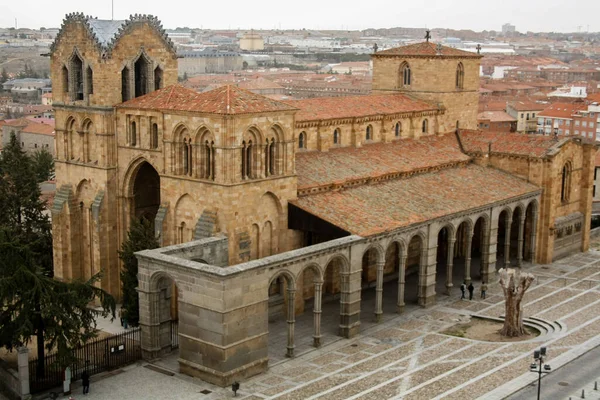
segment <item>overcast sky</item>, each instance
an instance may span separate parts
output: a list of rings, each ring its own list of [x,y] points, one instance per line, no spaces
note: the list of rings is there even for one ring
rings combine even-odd
[[[520,31],[558,31],[562,32],[591,31],[600,31],[600,0],[499,0],[495,1],[475,0],[431,0],[421,1],[399,0],[256,0],[252,1],[246,0],[114,0],[114,19],[126,19],[130,14],[143,13],[157,15],[166,28],[187,27],[222,29],[271,29],[275,28],[340,29],[388,28],[397,26],[483,30],[501,30],[502,23],[511,22]],[[0,27],[13,27],[17,18],[19,28],[59,27],[65,14],[76,11],[103,19],[111,19],[111,0],[51,0],[0,0]]]

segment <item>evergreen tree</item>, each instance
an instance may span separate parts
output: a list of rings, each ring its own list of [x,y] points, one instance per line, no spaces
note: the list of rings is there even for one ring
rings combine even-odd
[[[0,84],[2,84],[6,82],[9,78],[8,74],[4,68],[3,68],[0,73]]]
[[[37,182],[42,182],[47,181],[53,178],[55,169],[54,164],[54,159],[51,153],[44,148],[40,150],[35,152],[32,157],[33,167],[37,177]]]
[[[138,262],[134,253],[142,250],[158,248],[159,244],[154,232],[154,228],[152,223],[145,218],[140,221],[136,219],[132,220],[130,229],[127,238],[122,244],[119,256],[123,263],[123,269],[121,273],[122,289],[123,298],[122,303],[129,325],[137,326],[139,322],[139,300],[137,291],[138,281],[137,277],[138,271]]]
[[[38,356],[37,373],[43,376],[45,352],[56,348],[60,365],[68,365],[73,361],[71,349],[94,336],[96,324],[95,319],[98,315],[107,316],[110,312],[114,318],[115,303],[112,297],[94,285],[99,278],[98,274],[86,282],[62,282],[52,278],[52,242],[48,217],[43,213],[44,207],[32,161],[21,149],[13,133],[8,145],[4,148],[0,158],[0,346],[10,349],[28,344],[32,336],[36,336]],[[102,310],[96,310],[88,307],[89,303],[97,299],[101,302]]]

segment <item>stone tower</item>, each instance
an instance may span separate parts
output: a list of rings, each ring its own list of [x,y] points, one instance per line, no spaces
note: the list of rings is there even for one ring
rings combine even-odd
[[[419,43],[378,52],[372,55],[373,67],[373,76],[372,87],[373,93],[386,93],[401,92],[440,106],[446,111],[438,120],[437,132],[443,133],[452,131],[458,127],[468,129],[477,129],[477,119],[480,60],[482,56],[478,54],[455,49],[426,41]]]
[[[120,244],[117,179],[118,151],[115,128],[114,105],[177,82],[177,61],[174,47],[156,17],[136,14],[127,20],[100,20],[78,13],[66,15],[55,42],[51,48],[51,70],[56,121],[56,160],[57,192],[52,211],[55,276],[60,279],[86,279],[98,272],[103,271],[101,287],[117,296],[120,291],[119,266],[117,251]]]

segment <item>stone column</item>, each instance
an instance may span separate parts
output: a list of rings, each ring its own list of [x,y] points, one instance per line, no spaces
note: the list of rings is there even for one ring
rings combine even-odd
[[[536,241],[538,213],[537,207],[536,206],[533,210],[532,220],[531,243],[531,260],[532,264],[536,264]]]
[[[382,308],[382,304],[383,298],[382,300],[383,290],[383,275],[385,262],[377,262],[376,267],[376,301],[375,318],[376,322],[380,322],[383,311]]]
[[[19,378],[21,399],[31,398],[30,388],[29,373],[29,349],[26,347],[19,347],[18,350],[17,360],[18,378]]]
[[[407,255],[407,251],[403,251],[399,261],[399,266],[398,289],[397,313],[403,313],[405,305],[404,299],[405,281],[405,274]]]
[[[506,219],[505,236],[505,241],[504,248],[505,246],[504,257],[504,264],[505,268],[509,268],[511,263],[510,260],[510,248],[511,234],[512,216],[510,216]]]
[[[446,284],[447,294],[451,296],[451,292],[453,285],[453,267],[454,247],[456,239],[452,236],[448,238],[447,261],[447,271]]]
[[[472,241],[474,233],[473,231],[473,227],[469,227],[466,237],[467,242],[465,258],[465,280],[468,286],[471,281],[471,259]],[[481,261],[483,263],[483,256]]]
[[[517,261],[517,267],[521,267],[522,265],[523,251],[524,234],[525,218],[525,212],[521,212],[520,214],[519,223],[518,240]]]
[[[288,287],[287,291],[288,295],[287,312],[288,336],[287,351],[286,357],[294,357],[294,347],[295,349],[294,341],[295,319],[295,309],[294,305],[295,299],[295,295],[296,289]]]
[[[322,290],[323,282],[314,282],[314,307],[313,312],[314,324],[314,328],[313,343],[314,347],[321,347],[321,325],[322,303]]]

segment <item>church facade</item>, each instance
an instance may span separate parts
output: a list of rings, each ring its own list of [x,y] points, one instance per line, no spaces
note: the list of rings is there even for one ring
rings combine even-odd
[[[180,370],[221,385],[266,370],[269,359],[269,318],[280,312],[286,317],[288,333],[287,356],[294,356],[294,316],[311,310],[314,315],[314,346],[321,345],[321,317],[323,301],[339,301],[339,335],[350,337],[360,330],[361,293],[374,287],[375,309],[361,311],[380,321],[386,296],[394,296],[394,312],[402,312],[407,303],[430,306],[440,291],[450,293],[456,281],[491,280],[497,267],[550,262],[557,257],[588,249],[594,164],[596,147],[576,139],[476,132],[480,55],[425,42],[373,54],[373,95],[280,102],[228,85],[200,94],[177,85],[177,60],[173,46],[156,17],[136,15],[125,21],[104,21],[78,14],[67,15],[51,53],[57,144],[56,174],[58,191],[52,208],[55,276],[60,279],[85,279],[102,270],[101,286],[118,297],[120,290],[118,251],[133,217],[151,220],[163,248],[140,253],[140,323],[143,329],[142,347],[146,357],[156,357],[170,349],[169,322],[179,318]],[[392,281],[393,293],[383,289]]]

